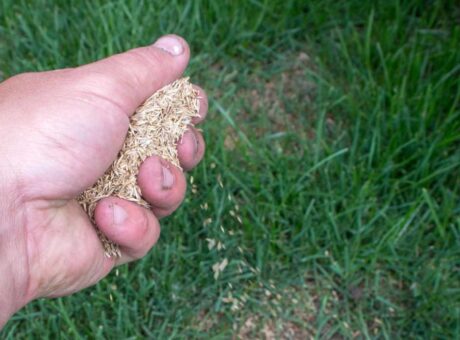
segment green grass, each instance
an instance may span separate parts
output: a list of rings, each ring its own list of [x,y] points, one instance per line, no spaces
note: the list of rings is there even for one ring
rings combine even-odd
[[[0,5],[0,78],[21,72],[74,66],[152,41],[162,33],[173,32],[183,35],[191,44],[193,55],[188,74],[210,94],[210,114],[203,131],[209,144],[204,162],[191,174],[198,191],[190,194],[177,213],[164,221],[161,241],[144,260],[120,268],[99,284],[69,298],[36,301],[17,313],[0,334],[5,338],[96,338],[226,338],[239,332],[242,337],[253,338],[271,330],[280,337],[313,335],[319,338],[360,336],[366,338],[456,338],[460,332],[460,41],[459,8],[455,1],[235,1],[226,5],[217,1],[54,1],[3,1]],[[213,276],[212,266],[226,258],[230,263],[216,280]],[[208,249],[208,238],[222,242],[224,249]]]

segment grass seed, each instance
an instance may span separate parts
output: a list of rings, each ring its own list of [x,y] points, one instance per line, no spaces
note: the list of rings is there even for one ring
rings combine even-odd
[[[182,78],[164,87],[155,93],[142,104],[131,117],[128,132],[123,146],[116,159],[104,175],[97,181],[95,185],[84,192],[78,197],[78,201],[94,223],[94,211],[97,203],[100,199],[111,196],[122,198],[150,209],[149,203],[143,199],[140,187],[137,184],[137,177],[140,165],[148,156],[157,155],[170,162],[180,168],[177,151],[177,144],[182,136],[192,124],[192,118],[197,117],[199,108],[198,93],[193,87],[188,78]],[[96,227],[97,232],[104,248],[105,256],[110,257],[121,257],[119,246],[111,241]]]

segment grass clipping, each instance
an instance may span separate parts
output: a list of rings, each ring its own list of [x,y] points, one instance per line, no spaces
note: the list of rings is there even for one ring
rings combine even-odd
[[[94,186],[84,192],[78,197],[78,201],[94,223],[94,211],[97,203],[100,199],[110,196],[114,196],[128,200],[149,208],[149,204],[142,198],[142,194],[137,182],[137,175],[141,164],[148,156],[157,155],[177,166],[180,167],[177,152],[177,144],[184,133],[192,123],[192,118],[198,116],[198,92],[193,87],[188,78],[182,78],[164,87],[155,93],[142,104],[131,117],[129,129],[123,146],[117,158],[104,175],[98,180]],[[119,246],[111,241],[97,229],[98,235],[101,240],[106,257],[121,257]]]

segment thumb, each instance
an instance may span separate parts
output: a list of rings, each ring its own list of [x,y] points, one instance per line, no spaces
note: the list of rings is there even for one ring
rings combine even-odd
[[[190,56],[190,51],[188,45],[184,39],[176,35],[165,35],[151,45],[130,50],[75,69],[82,78],[79,83],[79,87],[96,95],[111,99],[128,114],[132,114],[136,108],[157,90],[179,78],[187,67]]]

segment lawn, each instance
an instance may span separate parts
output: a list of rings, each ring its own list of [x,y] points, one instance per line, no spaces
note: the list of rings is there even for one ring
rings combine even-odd
[[[150,43],[163,33],[179,33],[190,42],[193,56],[187,74],[210,93],[209,117],[203,128],[208,147],[203,163],[187,176],[190,183],[186,201],[174,215],[164,220],[161,239],[156,247],[143,260],[119,268],[97,285],[70,297],[35,301],[14,316],[0,334],[2,339],[33,338],[279,338],[458,338],[460,331],[460,7],[456,1],[359,1],[305,0],[261,1],[89,1],[3,0],[0,4],[0,80],[21,72],[77,66],[136,46]]]

